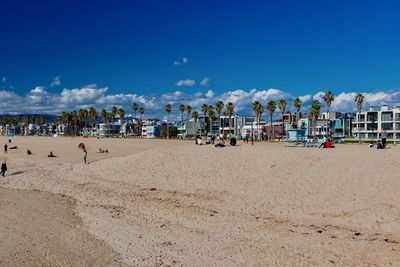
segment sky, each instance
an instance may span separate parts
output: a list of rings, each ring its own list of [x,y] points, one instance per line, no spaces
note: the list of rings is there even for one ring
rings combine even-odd
[[[336,95],[332,110],[354,111],[354,94],[359,91],[366,95],[366,106],[387,104],[392,105],[400,104],[400,22],[398,18],[400,1],[257,1],[204,0],[200,1],[112,0],[83,1],[15,0],[0,2],[0,114],[28,112],[56,114],[65,111],[92,106],[99,108],[123,107],[129,114],[132,102],[140,103],[148,116],[162,115],[164,105],[171,102],[175,113],[180,103],[190,104],[196,110],[204,103],[213,104],[220,99],[233,102],[237,113],[251,114],[251,101],[258,100],[265,104],[270,100],[286,99],[290,110],[292,100],[299,95],[303,101],[304,112],[313,98],[321,99],[322,92],[330,90]]]

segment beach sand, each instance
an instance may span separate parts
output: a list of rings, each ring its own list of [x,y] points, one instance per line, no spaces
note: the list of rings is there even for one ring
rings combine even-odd
[[[371,149],[366,145],[339,145],[334,149],[302,148],[288,148],[282,144],[260,143],[244,145],[240,142],[238,147],[216,148],[210,145],[196,147],[192,141],[164,140],[15,137],[10,145],[18,145],[19,150],[9,150],[7,155],[1,154],[1,159],[7,158],[9,170],[6,177],[0,177],[0,265],[66,265],[201,266],[217,265],[222,266],[326,266],[397,265],[400,261],[400,146],[383,150]],[[81,141],[88,147],[88,165],[83,165],[83,152],[77,148]],[[108,155],[96,153],[99,148],[110,149]],[[46,158],[50,149],[58,158]],[[35,155],[28,156],[24,153],[29,148]],[[3,136],[0,140],[0,146],[7,141]]]

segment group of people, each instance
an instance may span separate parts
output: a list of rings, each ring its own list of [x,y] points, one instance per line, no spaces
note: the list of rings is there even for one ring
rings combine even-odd
[[[205,144],[202,140],[200,136],[197,136],[195,139],[195,143],[196,145],[211,144],[215,144],[215,146],[216,147],[225,147],[225,142],[223,138],[219,138],[219,140],[217,144],[216,145],[215,142],[216,137],[214,136],[211,137],[206,139]],[[237,138],[232,137],[230,140],[230,144],[231,146],[235,146],[237,144],[236,139]]]

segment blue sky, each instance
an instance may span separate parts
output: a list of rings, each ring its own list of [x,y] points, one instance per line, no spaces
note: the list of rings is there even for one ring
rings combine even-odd
[[[53,1],[48,0],[32,1],[17,1],[2,1],[0,15],[0,30],[2,37],[0,43],[0,97],[17,97],[30,100],[33,93],[36,102],[30,109],[41,111],[40,105],[50,104],[42,96],[62,98],[62,94],[74,96],[61,108],[69,109],[94,104],[105,105],[99,98],[113,99],[113,104],[126,107],[131,100],[142,97],[143,103],[150,110],[156,110],[158,105],[152,106],[145,102],[150,100],[195,101],[201,96],[213,100],[240,89],[253,99],[252,89],[262,92],[273,88],[281,91],[278,97],[315,96],[322,91],[331,90],[337,95],[359,91],[375,95],[385,91],[393,94],[380,99],[389,103],[397,102],[400,83],[400,22],[398,18],[400,3],[396,1],[172,1]],[[15,103],[0,105],[0,112],[17,112],[10,109]],[[77,98],[76,94],[83,99],[88,93],[91,101]]]

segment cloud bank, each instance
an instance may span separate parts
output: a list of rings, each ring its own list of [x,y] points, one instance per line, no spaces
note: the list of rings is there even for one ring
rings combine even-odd
[[[59,114],[64,111],[70,111],[93,106],[98,110],[105,108],[109,110],[114,106],[124,108],[127,114],[133,113],[131,109],[131,104],[135,102],[144,107],[146,116],[156,116],[161,118],[165,115],[164,108],[165,104],[172,104],[173,108],[173,114],[179,115],[178,107],[180,103],[192,106],[193,110],[199,111],[203,104],[214,104],[219,100],[234,103],[236,113],[243,115],[252,115],[251,103],[256,100],[261,102],[265,107],[268,100],[285,99],[287,102],[287,109],[293,111],[293,101],[296,96],[282,90],[273,88],[260,90],[256,89],[245,90],[241,89],[231,90],[218,94],[211,90],[188,93],[179,90],[157,95],[152,94],[146,95],[140,95],[133,93],[112,94],[107,87],[97,87],[95,84],[71,89],[66,88],[58,93],[49,92],[46,87],[38,86],[34,88],[24,95],[19,95],[12,91],[0,90],[0,108],[1,114],[34,113]],[[364,93],[365,97],[364,109],[370,106],[380,106],[386,104],[390,106],[400,105],[400,89],[396,89],[388,92],[380,91],[369,93]],[[331,111],[356,111],[354,100],[356,92],[343,92],[337,95],[331,107]],[[298,97],[303,101],[302,112],[308,112],[310,103],[314,99],[320,99],[323,104],[322,98],[323,92],[319,92],[313,95],[307,94]],[[324,103],[321,110],[325,110]],[[264,116],[268,116],[265,112]]]

